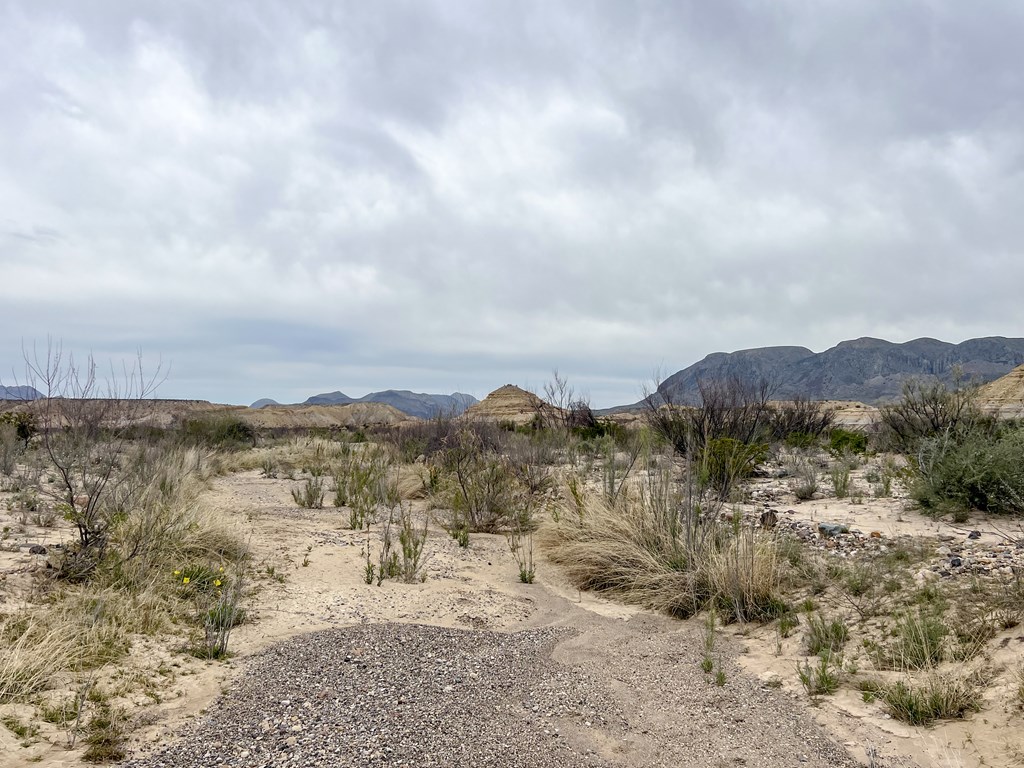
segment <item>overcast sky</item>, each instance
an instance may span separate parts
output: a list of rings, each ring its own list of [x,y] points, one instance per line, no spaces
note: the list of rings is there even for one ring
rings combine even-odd
[[[0,0],[0,363],[5,384],[22,371],[21,345],[52,336],[103,361],[143,355],[172,366],[159,395],[244,403],[266,396],[288,403],[337,388],[353,396],[388,388],[483,395],[508,382],[540,389],[555,366],[598,407],[635,401],[656,368],[668,375],[714,351],[796,344],[820,351],[844,339],[870,335],[900,342],[926,335],[953,342],[984,335],[1024,336],[1024,2],[921,1],[626,2],[239,0]]]

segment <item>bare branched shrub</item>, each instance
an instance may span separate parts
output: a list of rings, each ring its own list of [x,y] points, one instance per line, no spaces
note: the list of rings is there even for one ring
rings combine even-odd
[[[123,456],[132,430],[142,412],[143,401],[152,395],[161,379],[160,369],[150,376],[144,372],[141,356],[130,366],[124,366],[120,375],[112,375],[105,380],[99,379],[95,360],[90,355],[81,366],[57,344],[49,343],[45,355],[25,353],[28,383],[45,395],[33,404],[38,422],[42,447],[57,477],[57,482],[42,489],[60,505],[66,518],[74,524],[79,538],[75,556],[64,559],[66,576],[76,578],[87,576],[102,560],[116,519],[108,502],[115,489],[126,485]]]
[[[695,455],[704,450],[712,440],[729,439],[747,445],[764,443],[771,435],[771,422],[773,411],[770,401],[772,386],[765,380],[755,383],[734,376],[723,380],[698,380],[699,397],[696,405],[685,405],[677,402],[670,388],[662,386],[645,393],[644,401],[648,425],[672,446],[679,455]]]
[[[939,436],[965,434],[982,425],[986,420],[977,408],[977,387],[965,383],[960,375],[955,375],[951,388],[941,382],[930,383],[914,380],[905,382],[902,397],[898,402],[883,407],[880,412],[883,442],[896,450],[906,453],[913,453],[922,440]]]
[[[835,421],[835,409],[824,407],[822,403],[803,396],[799,396],[791,400],[773,404],[769,414],[771,437],[776,441],[807,442],[819,439],[831,430]]]

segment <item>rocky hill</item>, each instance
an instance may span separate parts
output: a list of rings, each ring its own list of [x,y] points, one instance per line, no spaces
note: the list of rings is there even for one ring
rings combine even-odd
[[[1004,418],[1024,419],[1024,365],[1020,365],[1004,376],[981,387],[978,393],[978,402],[982,410]]]
[[[898,344],[879,339],[864,338],[843,342],[819,354],[802,347],[768,347],[728,353],[715,353],[665,379],[658,388],[680,403],[695,403],[699,397],[698,381],[737,377],[750,381],[767,380],[773,387],[772,397],[783,399],[802,396],[818,400],[857,401],[874,404],[894,400],[900,396],[904,382],[912,377],[951,382],[954,369],[959,366],[969,381],[988,382],[1006,374],[1024,362],[1024,338],[987,337],[954,344],[926,338]]]
[[[491,393],[481,401],[468,408],[464,414],[467,419],[476,419],[496,421],[508,421],[518,424],[526,423],[532,420],[543,406],[543,401],[536,395],[510,383]]]

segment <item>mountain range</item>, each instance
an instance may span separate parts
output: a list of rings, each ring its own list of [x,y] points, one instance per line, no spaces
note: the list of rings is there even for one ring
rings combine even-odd
[[[821,353],[794,346],[765,347],[726,353],[714,353],[666,378],[657,388],[677,403],[696,403],[699,398],[699,382],[735,377],[752,382],[766,381],[771,386],[773,400],[801,396],[817,400],[851,400],[877,405],[900,397],[904,382],[910,379],[951,382],[957,369],[961,370],[966,382],[985,383],[997,379],[1024,362],[1024,338],[989,337],[972,339],[956,344],[926,338],[900,343],[865,337],[843,342]]]
[[[0,385],[0,400],[6,400],[25,401],[34,400],[43,397],[42,393],[30,386],[6,386]]]
[[[472,405],[478,402],[476,398],[470,395],[457,392],[449,395],[417,393],[406,390],[387,390],[368,394],[360,398],[352,398],[339,391],[314,395],[300,405],[341,405],[355,403],[381,403],[389,405],[406,414],[418,418],[431,418],[440,414],[459,415]],[[270,399],[261,399],[253,403],[250,408],[258,408],[282,405]]]

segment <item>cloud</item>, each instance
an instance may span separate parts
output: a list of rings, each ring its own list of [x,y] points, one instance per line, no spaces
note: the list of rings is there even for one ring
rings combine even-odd
[[[556,365],[601,406],[630,401],[655,366],[676,370],[711,352],[773,344],[798,344],[820,349],[861,334],[892,338],[1018,335],[1024,174],[1021,34],[1024,14],[1014,2],[991,3],[983,13],[964,4],[652,2],[543,3],[358,2],[76,3],[9,3],[0,16],[0,360],[17,367],[21,340],[57,335],[70,346],[130,357],[140,346],[175,362],[164,393],[238,402],[339,388],[354,394],[389,387],[486,392],[508,381],[542,383]]]

